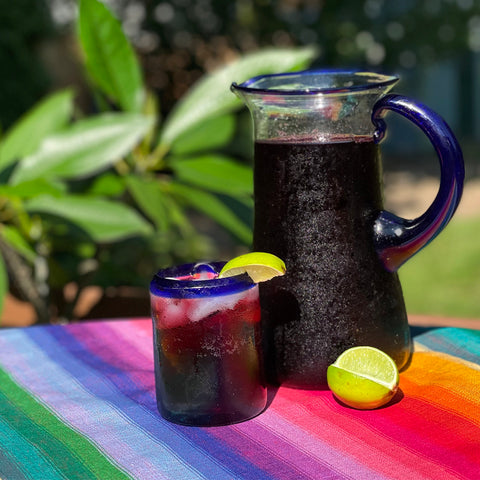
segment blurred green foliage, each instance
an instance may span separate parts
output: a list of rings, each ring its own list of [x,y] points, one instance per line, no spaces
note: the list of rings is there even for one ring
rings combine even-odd
[[[460,79],[459,106],[462,132],[471,135],[475,121],[473,59],[480,51],[480,3],[473,0],[345,0],[341,2],[303,0],[108,0],[123,28],[97,0],[0,0],[0,121],[3,133],[0,143],[0,298],[10,287],[34,304],[41,320],[51,316],[70,317],[75,303],[63,299],[62,287],[73,280],[83,288],[89,285],[144,285],[156,266],[209,255],[215,250],[211,239],[201,234],[190,213],[194,210],[212,218],[240,242],[249,243],[250,172],[244,159],[249,156],[246,122],[237,121],[239,104],[228,90],[228,82],[256,74],[303,67],[313,60],[313,50],[295,50],[296,46],[317,45],[317,65],[410,70],[444,59],[455,59]],[[53,80],[39,59],[38,51],[45,40],[63,41],[80,3],[83,9],[78,27],[84,56],[84,71],[94,103],[80,102],[76,91],[66,89],[46,97],[18,121],[19,117],[48,91]],[[243,53],[268,47],[275,47],[277,56],[270,53],[241,57]],[[221,65],[241,55],[237,65],[224,69]],[[415,285],[415,275],[406,273],[404,285]],[[223,74],[203,76],[221,66]],[[112,204],[121,205],[121,212],[110,210]],[[276,64],[262,65],[270,56]],[[140,55],[140,64],[133,52],[132,44]]]
[[[202,258],[213,252],[208,247],[214,240],[200,235],[188,216],[191,209],[207,216],[245,244],[250,244],[251,228],[230,206],[252,210],[252,172],[250,166],[230,156],[224,148],[231,142],[237,123],[235,113],[242,104],[228,89],[232,81],[240,82],[254,75],[303,68],[311,62],[315,54],[312,48],[262,50],[244,57],[200,79],[163,120],[159,113],[157,97],[145,84],[142,70],[132,46],[124,34],[121,25],[104,4],[97,0],[79,0],[78,39],[83,53],[85,70],[95,98],[97,113],[88,117],[78,111],[73,90],[67,89],[52,93],[29,111],[4,134],[0,143],[0,300],[4,297],[10,285],[34,306],[39,321],[46,322],[53,318],[71,319],[80,293],[87,286],[146,285],[157,268],[171,263]],[[79,288],[74,299],[66,301],[63,286],[72,282]]]
[[[480,2],[473,0],[405,0],[398,2],[383,0],[344,0],[340,2],[309,0],[151,0],[108,0],[136,49],[141,54],[146,83],[159,94],[161,113],[166,114],[191,85],[205,72],[241,54],[266,47],[287,47],[313,45],[319,46],[317,65],[380,68],[404,73],[444,59],[459,60],[462,78],[468,77],[473,55],[480,53]],[[0,19],[4,18],[0,32],[0,38],[13,35],[17,38],[16,42],[27,46],[30,56],[35,50],[35,42],[49,36],[52,21],[47,16],[45,4],[49,7],[57,32],[66,33],[76,14],[77,0],[0,0]],[[25,77],[7,74],[2,80],[17,88],[10,91],[12,98],[19,97],[35,83],[40,71],[35,57],[29,59],[31,76]],[[10,65],[15,57],[5,57],[0,65]],[[5,125],[2,111],[0,107],[0,120]],[[25,106],[29,97],[19,100]],[[17,112],[26,111],[18,107]]]
[[[147,2],[131,0],[117,3],[122,16],[131,27],[132,35],[139,47],[148,53],[145,58],[148,76],[154,86],[162,89],[162,103],[166,109],[188,86],[201,70],[238,52],[245,52],[268,46],[286,47],[308,45],[319,45],[318,65],[367,68],[381,68],[387,70],[410,70],[445,59],[464,57],[467,64],[471,54],[480,52],[480,2],[471,0],[344,0],[340,1],[286,0],[154,0]]]
[[[50,80],[38,56],[38,47],[42,40],[50,38],[54,35],[54,27],[51,20],[50,13],[44,0],[16,0],[12,2],[8,0],[0,0],[0,64],[2,72],[0,76],[0,121],[3,128],[10,126],[16,119],[45,94],[49,86]]]

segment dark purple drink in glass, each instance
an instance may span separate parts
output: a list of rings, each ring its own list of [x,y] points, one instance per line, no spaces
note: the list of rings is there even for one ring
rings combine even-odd
[[[258,287],[246,274],[227,278],[216,278],[224,263],[188,264],[159,271],[154,277],[150,285],[151,305],[154,333],[155,377],[158,409],[163,417],[172,422],[187,425],[205,426],[224,425],[246,420],[259,414],[266,407],[266,389],[262,369],[260,346],[260,312]]]

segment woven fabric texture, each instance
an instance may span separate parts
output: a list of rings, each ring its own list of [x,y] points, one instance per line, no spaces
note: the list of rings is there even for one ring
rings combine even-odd
[[[271,392],[268,408],[255,419],[231,426],[204,428],[178,426],[164,421],[157,413],[154,384],[151,322],[147,318],[0,330],[0,476],[1,480],[98,479],[198,480],[333,479],[373,480],[394,479],[480,479],[480,331],[450,328],[433,329],[416,337],[416,349],[410,367],[401,374],[400,391],[389,406],[373,411],[358,411],[340,405],[329,391],[310,391],[282,388]]]

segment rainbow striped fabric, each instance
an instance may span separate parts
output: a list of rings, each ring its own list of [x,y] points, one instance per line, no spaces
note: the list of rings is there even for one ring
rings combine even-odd
[[[291,479],[350,479],[354,480],[407,479],[480,479],[480,332],[449,328],[431,330],[418,336],[412,365],[401,376],[401,392],[390,406],[374,411],[359,411],[340,406],[328,391],[305,391],[282,388],[272,394],[272,402],[264,413],[250,421],[226,427],[204,428],[184,427],[170,424],[161,419],[156,410],[150,320],[140,319],[75,324],[64,326],[45,326],[0,331],[0,478],[4,480],[93,479],[105,480],[131,478],[154,480]]]

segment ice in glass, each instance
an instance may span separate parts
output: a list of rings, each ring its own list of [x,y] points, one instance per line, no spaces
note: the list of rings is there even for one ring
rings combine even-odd
[[[223,263],[188,264],[159,271],[150,283],[151,307],[154,332],[155,371],[157,403],[161,415],[168,420],[180,424],[204,426],[223,425],[243,421],[259,414],[266,406],[266,389],[262,376],[260,349],[260,313],[258,287],[247,274],[224,278],[217,278]]]

